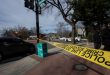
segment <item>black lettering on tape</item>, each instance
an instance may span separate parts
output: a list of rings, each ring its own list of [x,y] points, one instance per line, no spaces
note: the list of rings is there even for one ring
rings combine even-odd
[[[87,49],[86,56],[84,57],[91,59],[93,55],[93,50],[89,49]],[[88,55],[88,56],[87,57],[87,55]]]
[[[68,51],[73,51],[74,50],[74,46],[73,49],[71,45],[69,45],[64,48],[64,49]]]
[[[94,57],[95,57],[94,60],[95,62],[96,60],[97,59],[99,55],[98,54],[99,51],[89,49],[85,49],[87,50],[83,52],[81,56],[83,56],[90,59]]]
[[[101,63],[105,64],[105,65],[110,67],[110,61],[106,61],[106,58],[103,57],[104,53],[104,51],[94,50],[96,49],[85,48],[73,45],[69,45],[65,44],[55,43],[54,45],[58,47],[62,48],[68,51],[72,52],[76,54],[76,52],[78,56],[80,53],[82,57],[83,55],[83,57],[91,59],[92,57],[94,60],[95,61],[99,62],[97,63]],[[94,58],[94,57],[95,57],[96,58]]]
[[[67,45],[64,49],[68,51],[70,51],[70,47],[68,46]]]
[[[77,53],[77,51],[75,47],[71,48],[73,50],[70,52]]]
[[[98,54],[99,56],[103,56],[105,54],[103,53],[105,52],[102,51],[98,52]]]
[[[83,50],[83,54],[82,52],[81,56],[85,56],[85,55],[87,51],[86,49],[84,52]]]
[[[98,57],[97,55],[94,60],[95,62]]]
[[[98,52],[100,51],[94,50],[94,56],[98,56]]]
[[[78,56],[81,52],[82,50],[83,52],[83,48],[76,46],[74,46],[74,52],[77,53]]]
[[[95,50],[91,50],[93,51],[92,54],[93,52],[92,57],[89,58],[95,57],[94,60],[95,61],[96,61],[98,57],[98,52],[100,51]]]
[[[91,54],[91,50],[87,49],[87,50],[83,52],[81,56],[85,56],[86,58],[90,58]]]
[[[90,60],[93,55],[93,50],[90,50],[89,48],[88,52]]]
[[[110,66],[110,61],[106,61],[105,64],[105,65]]]
[[[83,48],[79,47],[78,55],[85,49]]]
[[[106,60],[105,59],[104,57],[100,57],[96,60],[100,63],[102,63]]]
[[[75,53],[78,53],[78,47],[76,45],[74,51],[75,49]]]
[[[70,51],[78,55],[82,52],[80,51],[83,51],[84,48],[78,47],[80,46],[68,45],[65,49],[65,50]]]
[[[91,59],[94,55],[94,50],[90,50],[91,55],[90,58]]]
[[[90,53],[86,53],[85,57],[88,58],[90,57]]]

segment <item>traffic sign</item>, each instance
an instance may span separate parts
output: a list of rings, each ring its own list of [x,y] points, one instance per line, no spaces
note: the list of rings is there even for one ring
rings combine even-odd
[[[41,4],[40,5],[41,9],[42,8],[46,6],[46,5],[47,4],[43,3]]]
[[[38,0],[39,5],[40,5],[46,1],[47,0]]]

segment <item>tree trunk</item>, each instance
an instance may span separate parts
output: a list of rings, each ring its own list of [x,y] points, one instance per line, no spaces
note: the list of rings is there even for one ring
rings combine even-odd
[[[75,36],[76,28],[74,27],[76,27],[74,23],[72,26],[72,43],[75,44]]]

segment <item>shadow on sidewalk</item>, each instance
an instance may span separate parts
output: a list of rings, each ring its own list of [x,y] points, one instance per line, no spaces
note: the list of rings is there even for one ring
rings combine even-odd
[[[55,52],[48,53],[47,57],[53,55],[60,53],[62,52],[57,51]]]
[[[4,60],[0,61],[0,64],[3,64],[15,61],[25,58],[25,57],[29,55],[21,55],[19,56],[15,56],[3,59]]]

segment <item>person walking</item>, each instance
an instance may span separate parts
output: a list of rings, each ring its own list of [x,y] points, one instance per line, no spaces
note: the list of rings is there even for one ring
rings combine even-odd
[[[100,49],[101,45],[101,38],[99,29],[95,29],[93,36],[94,48],[96,49]]]

